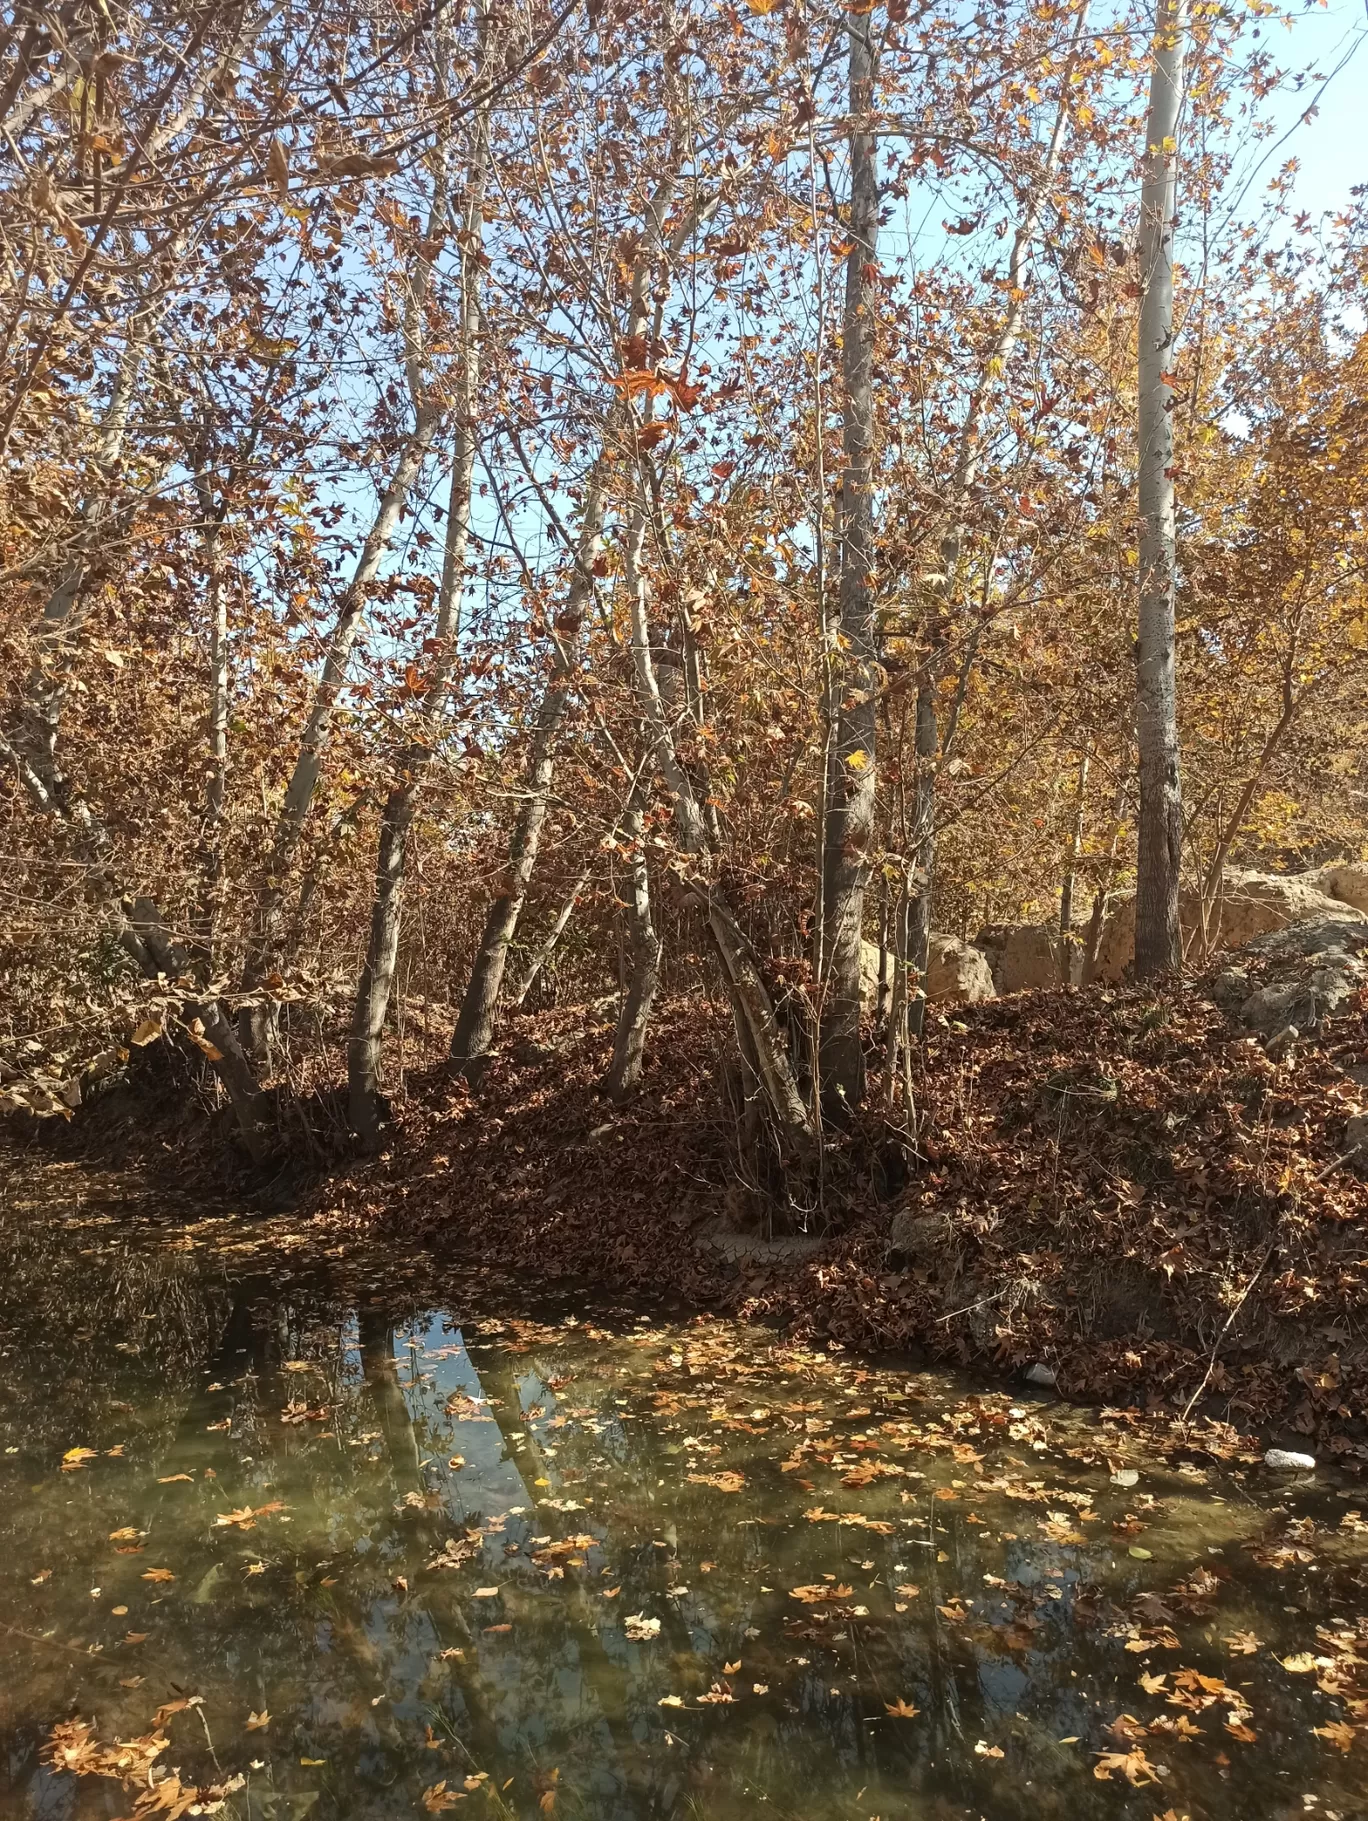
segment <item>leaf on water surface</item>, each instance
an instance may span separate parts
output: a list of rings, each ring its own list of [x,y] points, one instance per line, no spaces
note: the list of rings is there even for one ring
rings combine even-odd
[[[1318,1666],[1316,1657],[1309,1653],[1299,1653],[1291,1656],[1279,1659],[1282,1667],[1291,1673],[1298,1674],[1314,1673]]]
[[[255,1520],[259,1517],[285,1509],[283,1501],[277,1500],[255,1509],[247,1505],[238,1510],[217,1514],[215,1518],[215,1527],[238,1527],[244,1530],[255,1528]]]
[[[672,1694],[660,1698],[657,1704],[662,1707],[683,1708],[686,1704],[681,1696]]]
[[[892,1717],[913,1718],[917,1716],[921,1710],[900,1696],[897,1701],[891,1704],[885,1703],[886,1713]]]
[[[814,1604],[834,1602],[850,1598],[854,1589],[848,1584],[831,1585],[811,1584],[790,1589],[789,1596],[806,1604]]]
[[[1128,1555],[1136,1560],[1147,1561],[1152,1559],[1152,1552],[1140,1546],[1132,1545],[1128,1551]]]
[[[766,1695],[769,1691],[769,1685],[760,1683],[756,1683],[752,1685],[752,1691],[755,1695],[760,1696]]]
[[[732,1470],[725,1470],[716,1474],[708,1475],[690,1473],[687,1478],[690,1482],[705,1485],[721,1492],[731,1494],[740,1492],[745,1484],[744,1476],[740,1473]]]
[[[994,1759],[1001,1759],[1005,1757],[1005,1752],[1001,1747],[991,1746],[985,1741],[981,1740],[974,1745],[975,1754],[982,1757]]]
[[[1142,1672],[1139,1678],[1139,1685],[1148,1693],[1153,1694],[1167,1691],[1167,1674],[1161,1673]]]
[[[483,1635],[501,1635],[511,1632],[512,1628],[512,1624],[507,1622],[488,1626],[483,1628]]]
[[[735,1704],[735,1698],[730,1692],[723,1689],[720,1684],[715,1682],[707,1693],[698,1695],[699,1704]]]
[[[180,1482],[194,1483],[191,1475],[187,1473],[179,1473],[161,1478],[158,1483],[163,1484],[168,1484]]]
[[[110,1533],[108,1539],[112,1542],[121,1542],[134,1541],[145,1533],[132,1526],[124,1526]]]
[[[168,1583],[174,1581],[175,1577],[173,1572],[165,1568],[153,1568],[144,1572],[141,1577],[145,1580],[160,1583]]]
[[[483,1599],[499,1597],[500,1591],[499,1587],[495,1586],[478,1588],[475,1590],[474,1597]]]
[[[1246,1630],[1225,1636],[1223,1641],[1233,1654],[1247,1655],[1256,1653],[1261,1647],[1261,1642],[1253,1632]]]
[[[271,1718],[268,1710],[264,1709],[259,1712],[250,1710],[245,1726],[246,1731],[264,1730],[269,1726]]]
[[[64,1452],[61,1471],[67,1472],[81,1469],[87,1460],[96,1457],[98,1451],[92,1448],[81,1446],[76,1446]]]
[[[1145,1737],[1148,1729],[1145,1724],[1128,1713],[1120,1713],[1105,1729],[1108,1735],[1119,1743],[1132,1744]]]
[[[661,1621],[657,1618],[647,1618],[642,1614],[626,1615],[623,1621],[624,1632],[628,1639],[634,1641],[647,1641],[658,1636],[661,1629]]]
[[[1316,1736],[1323,1738],[1345,1753],[1349,1752],[1353,1745],[1357,1736],[1357,1729],[1347,1722],[1335,1721],[1312,1729]]]
[[[724,1661],[724,1674],[729,1675],[739,1673],[742,1667],[742,1663],[739,1658],[735,1663],[728,1663]]]
[[[1115,1772],[1135,1787],[1159,1782],[1159,1771],[1148,1759],[1142,1749],[1137,1748],[1128,1752],[1099,1754],[1099,1761],[1094,1767],[1094,1776],[1099,1780],[1110,1780]]]

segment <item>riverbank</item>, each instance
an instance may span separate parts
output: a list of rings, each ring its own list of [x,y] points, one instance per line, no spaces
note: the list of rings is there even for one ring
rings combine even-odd
[[[1368,1462],[1368,1184],[1343,1157],[1358,1088],[1348,1070],[1368,1063],[1362,1010],[1335,1024],[1336,1040],[1273,1062],[1209,1002],[1181,987],[1164,996],[1129,988],[1015,996],[935,1021],[918,1074],[919,1148],[905,1182],[889,1185],[886,1132],[862,1132],[867,1188],[803,1233],[774,1237],[747,1228],[718,1087],[728,1033],[696,1000],[663,1007],[641,1095],[621,1111],[596,1097],[611,1043],[611,1022],[585,1025],[575,1009],[511,1026],[500,1057],[476,1093],[437,1070],[413,1083],[384,1155],[320,1182],[307,1204],[323,1227],[384,1232],[442,1253],[544,1275],[575,1275],[635,1293],[669,1292],[865,1350],[895,1349],[1000,1375],[1042,1366],[1071,1397],[1218,1413],[1246,1427],[1285,1431]]]
[[[669,1296],[867,1351],[895,1351],[1001,1378],[1027,1373],[1077,1399],[1208,1415],[1368,1463],[1368,1187],[1345,1143],[1368,1070],[1363,1006],[1334,1021],[1332,1036],[1273,1060],[1190,986],[1162,994],[1123,987],[1012,996],[934,1019],[916,1077],[918,1146],[906,1165],[895,1136],[871,1118],[832,1153],[826,1183],[807,1186],[814,1211],[776,1235],[740,1189],[723,1089],[730,1037],[723,1010],[695,997],[660,1006],[640,1094],[618,1109],[597,1093],[612,1045],[612,1008],[576,1006],[508,1021],[497,1057],[474,1091],[438,1063],[409,1077],[382,1155],[357,1162],[316,1123],[310,1143],[256,1198],[267,1209],[291,1204],[290,1229],[323,1249],[365,1241],[542,1279],[579,1279],[628,1296]],[[223,1138],[169,1095],[165,1115],[140,1117],[129,1085],[85,1108],[62,1134],[64,1147],[239,1198],[247,1178],[225,1171]]]

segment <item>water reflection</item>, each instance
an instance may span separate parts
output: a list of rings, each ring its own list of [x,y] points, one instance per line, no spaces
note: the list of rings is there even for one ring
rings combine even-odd
[[[139,1797],[112,1778],[58,1775],[42,1761],[52,1725],[79,1714],[104,1742],[143,1736],[163,1702],[201,1696],[166,1722],[172,1745],[158,1761],[207,1786],[241,1775],[222,1812],[262,1818],[461,1814],[641,1821],[648,1817],[948,1818],[1364,1815],[1364,1526],[1334,1487],[1271,1489],[1248,1461],[1144,1456],[1120,1419],[1104,1422],[926,1375],[874,1370],[713,1320],[672,1322],[433,1287],[426,1309],[283,1262],[230,1222],[130,1225],[119,1196],[55,1220],[51,1182],[1,1223],[4,1562],[0,1564],[2,1813],[28,1817],[127,1816]]]

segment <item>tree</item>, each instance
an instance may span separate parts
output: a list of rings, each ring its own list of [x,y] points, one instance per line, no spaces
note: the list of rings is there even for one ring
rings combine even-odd
[[[1173,413],[1176,401],[1174,367],[1174,237],[1176,230],[1179,119],[1183,103],[1188,14],[1187,0],[1158,0],[1153,47],[1153,61],[1142,163],[1140,242],[1141,286],[1138,380],[1139,419],[1138,500],[1140,523],[1136,717],[1139,758],[1139,798],[1135,970],[1141,979],[1178,967],[1182,955],[1179,919],[1183,826],[1178,737],[1175,628],[1176,546]]]

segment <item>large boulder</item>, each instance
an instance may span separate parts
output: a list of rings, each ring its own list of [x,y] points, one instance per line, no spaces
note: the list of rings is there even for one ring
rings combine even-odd
[[[927,980],[927,998],[930,1003],[971,1003],[996,997],[992,974],[985,956],[973,946],[953,936],[933,933],[929,941]],[[862,943],[861,962],[862,997],[870,1010],[877,1004],[880,952],[878,944],[867,941]],[[891,955],[889,962],[890,986],[893,966]]]
[[[1057,928],[1026,924],[1010,930],[1003,947],[996,977],[1000,993],[1006,994],[1024,991],[1058,989],[1066,980],[1063,942]]]
[[[1368,919],[1341,904],[1337,915],[1318,917],[1257,936],[1246,946],[1239,963],[1223,968],[1210,984],[1211,997],[1240,1025],[1262,1038],[1266,1045],[1284,1047],[1288,1040],[1319,1030],[1324,1023],[1350,1010],[1368,977]]]
[[[953,936],[934,934],[930,937],[926,986],[928,1002],[976,1003],[996,997],[993,976],[986,956],[974,946]]]
[[[1210,950],[1241,948],[1261,936],[1309,921],[1364,917],[1350,902],[1327,895],[1323,871],[1280,876],[1233,868],[1225,873],[1223,893],[1208,934]],[[1135,906],[1133,894],[1119,901],[1105,923],[1093,978],[1112,983],[1120,980],[1134,958]],[[1198,894],[1186,889],[1180,899],[1180,923],[1185,953],[1194,954],[1200,946],[1201,916]],[[1364,869],[1342,868],[1345,873]]]
[[[1321,868],[1318,875],[1321,890],[1330,897],[1368,915],[1368,864],[1339,862]]]

